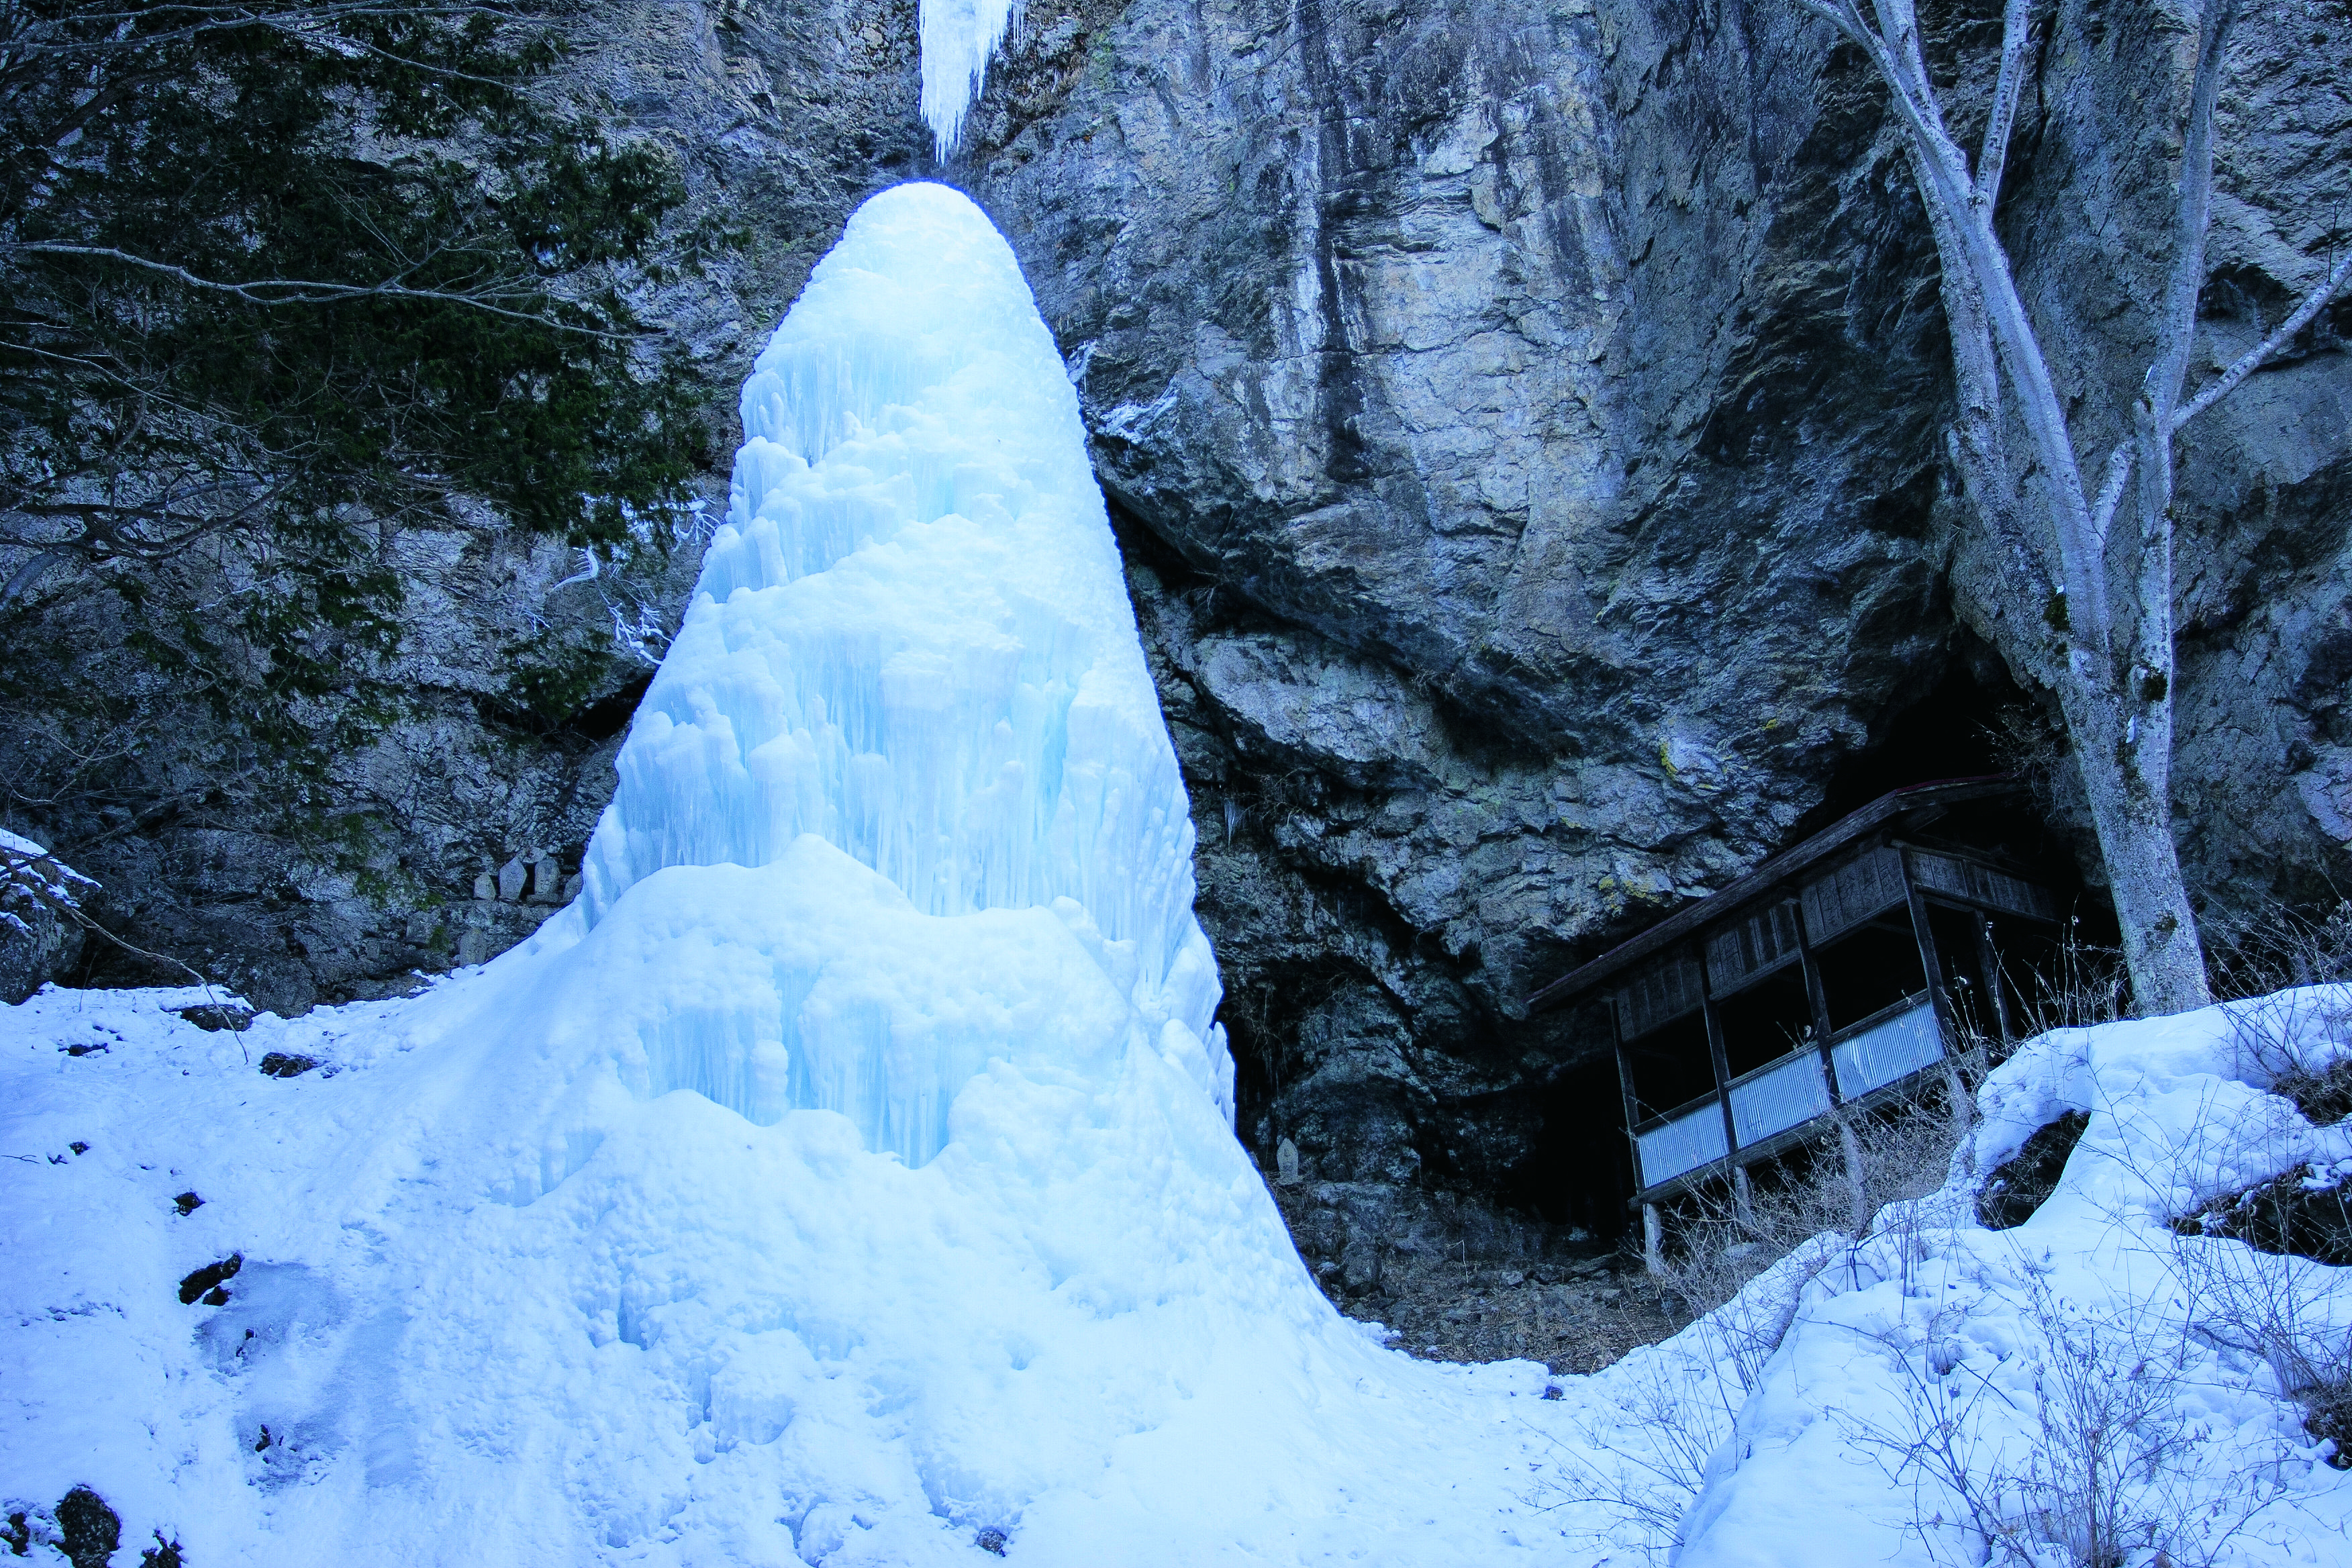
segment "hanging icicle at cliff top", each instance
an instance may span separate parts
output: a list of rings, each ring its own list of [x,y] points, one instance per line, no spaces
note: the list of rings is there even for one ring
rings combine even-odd
[[[981,91],[988,62],[1020,15],[1020,0],[921,0],[919,10],[923,117],[934,134],[941,158],[955,151],[968,110]]]

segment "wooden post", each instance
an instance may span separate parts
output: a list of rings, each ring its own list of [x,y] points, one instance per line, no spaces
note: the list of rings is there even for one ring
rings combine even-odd
[[[1664,1276],[1662,1220],[1658,1205],[1645,1202],[1642,1206],[1643,1232],[1643,1259],[1646,1271],[1653,1277]]]
[[[1617,994],[1612,991],[1603,999],[1611,1019],[1612,1043],[1621,1087],[1621,1095],[1628,1148],[1633,1173],[1633,1191],[1638,1194],[1648,1184],[1642,1165],[1637,1129],[1640,1120],[1638,1100],[1630,1063],[1624,1043]]]
[[[1740,1146],[1729,1096],[1730,1077],[1719,1018],[1713,1003],[1711,977],[1706,965],[1704,943],[1697,950],[1702,980],[1701,992],[1703,1016],[1712,1071],[1726,1137],[1727,1159],[1735,1154]]]
[[[1948,1057],[1959,1037],[1958,1025],[1943,982],[1939,957],[1928,918],[1928,907],[1913,873],[1910,850],[1905,848],[1899,852],[1905,891],[1930,1003],[1938,1025],[1939,1045]]]
[[[1999,952],[1991,939],[1991,920],[1978,910],[1976,931],[1980,966],[1991,1001],[1992,1020],[2000,1044],[2008,1045],[2013,1040],[2012,1026],[2009,1012]]]
[[[1752,1190],[1748,1171],[1745,1165],[1734,1164],[1734,1185],[1735,1209],[1738,1215],[1743,1222],[1752,1221],[1754,1214]]]
[[[1831,1039],[1832,1025],[1822,982],[1810,945],[1810,935],[1803,914],[1801,897],[1790,901],[1798,938],[1800,964],[1814,1022],[1815,1040],[1832,1106],[1843,1105],[1843,1100],[1836,1077]]]

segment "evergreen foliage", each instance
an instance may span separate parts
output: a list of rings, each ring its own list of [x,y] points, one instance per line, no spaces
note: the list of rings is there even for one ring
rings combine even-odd
[[[564,18],[543,0],[450,5],[305,0],[257,6],[109,0],[0,0],[0,701],[20,721],[18,777],[42,780],[38,800],[12,782],[10,805],[43,816],[123,787],[164,699],[207,711],[218,743],[135,794],[278,792],[298,816],[330,763],[399,708],[386,661],[398,646],[404,595],[394,546],[406,526],[511,527],[614,554],[651,538],[705,456],[699,395],[682,359],[640,324],[631,300],[702,255],[665,223],[683,197],[675,170],[656,147],[615,141],[543,88],[562,53]],[[87,648],[32,646],[61,605],[93,636]]]

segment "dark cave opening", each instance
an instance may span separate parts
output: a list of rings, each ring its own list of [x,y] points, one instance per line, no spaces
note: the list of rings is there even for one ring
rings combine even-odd
[[[1620,1088],[1613,1062],[1595,1059],[1567,1069],[1528,1092],[1540,1129],[1528,1155],[1507,1173],[1493,1196],[1497,1206],[1528,1214],[1554,1226],[1570,1227],[1572,1242],[1605,1252],[1625,1237],[1633,1175],[1623,1127]]]
[[[2031,700],[2011,677],[1995,652],[1963,628],[1955,628],[1949,658],[1934,685],[1877,725],[1869,745],[1842,759],[1821,804],[1801,819],[1789,837],[1796,843],[1895,789],[1933,781],[1970,777],[2011,771],[2009,729],[2034,711]]]
[[[1218,1007],[1215,1019],[1224,1027],[1234,1068],[1235,1132],[1243,1146],[1270,1170],[1274,1157],[1273,1143],[1279,1135],[1271,1118],[1278,1090],[1284,1037],[1295,1038],[1300,1023],[1294,1016],[1278,1025],[1267,1017],[1263,1003],[1253,1008],[1229,990]]]
[[[1990,648],[1961,629],[1944,669],[1926,690],[1879,725],[1870,745],[1842,761],[1820,805],[1799,821],[1779,849],[1789,848],[1895,790],[1915,784],[2014,771],[2011,731],[2037,721],[2037,710]],[[1625,1241],[1634,1227],[1628,1206],[1636,1186],[1615,1063],[1591,1056],[1525,1089],[1541,1130],[1529,1152],[1496,1184],[1495,1204],[1584,1230],[1599,1247]],[[2032,794],[1959,808],[1918,830],[1922,843],[1946,835],[1995,853],[2053,893],[2078,939],[2092,947],[2116,941],[2112,914],[2100,889],[2085,887],[2074,845],[2051,826]],[[1584,1040],[1610,1037],[1607,1020],[1540,1014],[1527,1025],[1528,1050],[1573,1062]],[[2013,1004],[2021,1012],[2037,983],[2028,969],[2051,973],[2061,961],[2053,942],[2021,931],[2002,936],[2003,951],[2017,953],[2020,972],[2009,977]],[[1654,1086],[1640,1086],[1646,1100],[1677,1100],[1710,1087],[1662,1079]],[[1916,951],[1906,937],[1901,951],[1916,970]],[[1671,1108],[1664,1102],[1642,1107],[1643,1115]]]

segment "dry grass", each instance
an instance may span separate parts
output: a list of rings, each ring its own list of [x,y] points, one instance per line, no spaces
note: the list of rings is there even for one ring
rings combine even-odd
[[[2287,989],[2352,980],[2352,902],[2337,901],[2331,910],[2314,911],[2273,899],[2236,910],[2207,912],[2200,922],[2208,952],[2209,976],[2215,997],[2227,1000],[2264,996]]]
[[[1729,1302],[1740,1289],[1811,1237],[1831,1231],[1859,1237],[1885,1205],[1923,1197],[1941,1187],[1973,1108],[1897,1102],[1850,1117],[1841,1131],[1754,1174],[1748,1200],[1721,1185],[1701,1189],[1676,1202],[1659,1289],[1685,1322]]]
[[[1351,1318],[1381,1323],[1394,1331],[1396,1347],[1425,1359],[1468,1363],[1526,1358],[1563,1374],[1599,1371],[1636,1346],[1663,1339],[1675,1326],[1634,1260],[1599,1252],[1579,1233],[1507,1215],[1434,1201],[1388,1201],[1333,1183],[1268,1184],[1303,1258],[1332,1302]]]

